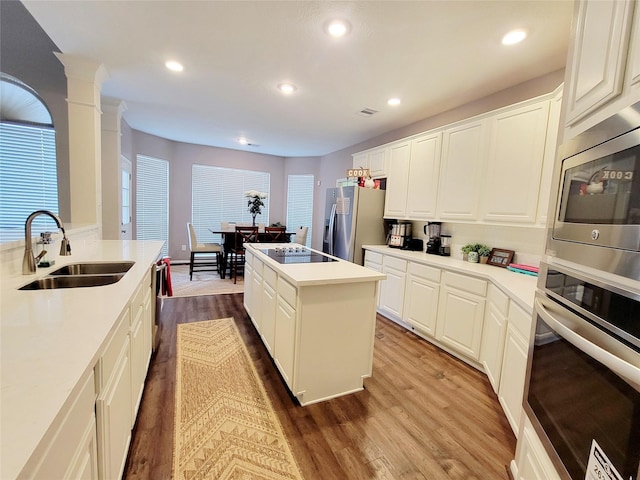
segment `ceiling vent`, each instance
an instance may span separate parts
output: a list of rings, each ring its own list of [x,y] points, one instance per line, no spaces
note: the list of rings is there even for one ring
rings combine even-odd
[[[370,108],[365,108],[358,112],[358,115],[366,117],[369,117],[375,114],[376,113],[378,113],[378,111]]]

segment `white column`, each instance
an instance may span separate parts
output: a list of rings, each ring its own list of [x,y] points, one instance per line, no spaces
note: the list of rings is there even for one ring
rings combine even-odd
[[[122,198],[121,197],[121,123],[122,115],[127,108],[123,101],[109,98],[102,98],[102,160],[101,164],[102,180],[102,225],[103,239],[120,239]]]
[[[67,98],[69,113],[69,147],[71,222],[76,225],[87,224],[102,225],[101,160],[101,114],[100,91],[102,83],[107,77],[107,72],[102,64],[92,59],[75,55],[54,53],[64,66],[68,84]]]

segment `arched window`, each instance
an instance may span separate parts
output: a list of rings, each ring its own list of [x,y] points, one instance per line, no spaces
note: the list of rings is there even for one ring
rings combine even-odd
[[[59,214],[55,134],[52,117],[46,105],[33,89],[16,78],[0,72],[0,241],[10,241],[24,238],[24,223],[28,215],[36,210],[45,209]],[[32,226],[34,234],[51,228],[52,223],[42,216],[35,219]]]

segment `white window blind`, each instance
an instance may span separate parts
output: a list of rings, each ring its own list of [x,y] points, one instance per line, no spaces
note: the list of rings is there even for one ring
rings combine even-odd
[[[251,223],[252,219],[244,192],[251,190],[256,190],[267,194],[261,214],[256,216],[256,223],[269,224],[269,212],[270,174],[266,172],[252,171],[194,164],[192,168],[192,222],[199,242],[221,242],[220,235],[214,235],[210,232],[209,228],[218,228],[222,222]]]
[[[43,127],[2,122],[0,126],[0,240],[5,241],[23,239],[25,221],[30,213],[43,208],[59,215],[56,154],[55,147],[55,130],[51,127]],[[43,231],[57,231],[57,226],[51,218],[39,215],[32,224],[32,233],[36,235]]]
[[[136,240],[161,240],[165,242],[162,252],[167,257],[169,237],[168,233],[169,217],[169,163],[164,160],[141,155],[137,155],[136,192]]]
[[[310,246],[312,235],[313,203],[314,183],[314,175],[289,175],[288,180],[287,203],[287,212],[286,223],[288,231],[295,231],[301,226],[308,226],[307,241],[307,246]]]

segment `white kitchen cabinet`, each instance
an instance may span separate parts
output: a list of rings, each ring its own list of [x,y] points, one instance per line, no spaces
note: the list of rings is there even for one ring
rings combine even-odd
[[[545,148],[549,111],[549,100],[536,102],[513,109],[508,109],[488,118],[488,130],[490,134],[489,153],[482,183],[487,188],[482,188],[483,206],[482,218],[487,221],[509,223],[535,223],[538,203],[538,198]]]
[[[438,191],[437,210],[439,219],[446,220],[476,220],[478,216],[478,208],[482,185],[483,171],[486,165],[487,149],[487,123],[485,119],[463,122],[453,127],[444,130]]]
[[[413,220],[430,220],[435,218],[440,164],[442,137],[442,132],[431,132],[411,139],[410,158],[410,165],[407,190],[407,217]]]
[[[256,328],[260,334],[262,331],[262,315],[263,311],[261,307],[262,297],[261,293],[263,288],[263,279],[262,275],[263,269],[263,263],[254,256],[252,272],[250,281],[252,282],[251,291],[256,293],[251,295],[250,300],[252,316],[251,317]]]
[[[261,294],[260,310],[261,308],[261,328],[260,332],[262,340],[270,354],[273,356],[274,343],[275,339],[276,310],[277,298],[276,290],[277,286],[277,275],[275,271],[267,265],[263,265],[263,274],[262,291],[255,291],[256,296]]]
[[[357,153],[353,155],[353,168],[368,168],[372,178],[383,178],[387,176],[388,171],[389,155],[388,157],[389,150],[385,147],[375,149]]]
[[[507,325],[507,319],[509,303],[509,297],[493,284],[489,284],[487,292],[487,298],[480,354],[480,360],[495,392],[497,393],[499,389],[504,347]]]
[[[132,414],[131,403],[132,405],[129,326],[130,309],[128,308],[119,321],[119,325],[98,365],[99,371],[99,390],[96,402],[98,449],[98,471],[100,480],[108,480],[122,477],[131,436]]]
[[[409,262],[406,284],[404,303],[404,313],[403,320],[417,329],[421,332],[433,337],[435,335],[440,287],[440,270],[429,266],[413,262]]]
[[[406,217],[407,207],[407,190],[408,186],[411,154],[411,143],[407,140],[389,145],[389,169],[387,179],[387,186],[384,211],[384,217],[395,219]]]
[[[551,185],[558,143],[559,134],[560,118],[563,95],[563,89],[561,85],[555,92],[553,97],[549,102],[549,116],[546,131],[546,138],[540,185],[538,195],[537,218],[537,224],[541,226],[546,226],[551,197]]]
[[[565,140],[575,135],[619,110],[640,100],[640,84],[634,81],[637,77],[637,26],[635,26],[635,38],[631,37],[635,2],[631,0],[585,0],[578,3],[573,44],[570,49],[566,82],[567,90],[566,94],[565,123],[567,130]]]
[[[68,409],[61,415],[60,423],[42,451],[37,457],[37,464],[32,467],[28,466],[21,474],[19,478],[24,479],[73,479],[98,480],[95,410],[95,382],[92,370],[89,375],[79,385],[79,390],[74,393]]]
[[[388,277],[380,283],[380,288],[379,307],[381,312],[393,319],[398,320],[403,319],[404,298],[407,262],[406,260],[396,258],[391,256],[385,255],[383,259],[382,272]]]
[[[130,364],[131,386],[131,428],[133,427],[144,390],[145,381],[151,354],[151,335],[152,329],[151,306],[151,296],[150,283],[147,277],[137,289],[130,304],[130,352],[131,360]]]
[[[518,435],[520,421],[523,414],[522,404],[525,381],[528,351],[529,329],[531,322],[531,316],[515,303],[511,302],[509,308],[508,322],[501,373],[501,378],[498,397],[507,418],[516,436]]]
[[[627,85],[640,85],[640,7],[637,1],[636,2],[633,16],[628,59],[627,66],[627,77],[625,81]]]
[[[287,302],[283,296],[279,295],[277,297],[275,325],[274,351],[274,361],[289,389],[294,390],[293,378],[294,372],[295,337],[296,331],[296,310]]]
[[[443,344],[451,348],[472,360],[478,361],[481,343],[487,281],[446,271],[442,275],[436,330],[436,339]]]
[[[245,294],[243,298],[243,305],[248,314],[252,319],[252,308],[251,301],[253,298],[252,292],[253,286],[253,269],[254,255],[248,251],[245,255],[245,261],[243,274],[244,278],[244,286]],[[255,326],[255,321],[252,320]]]
[[[367,250],[365,252],[364,267],[369,268],[377,272],[383,273],[382,263],[383,261],[383,255],[379,253]],[[380,290],[379,288],[376,297],[376,308],[380,308]]]
[[[518,440],[516,452],[516,469],[511,468],[516,480],[561,480],[557,472],[529,420],[525,417],[522,428],[522,432]]]

